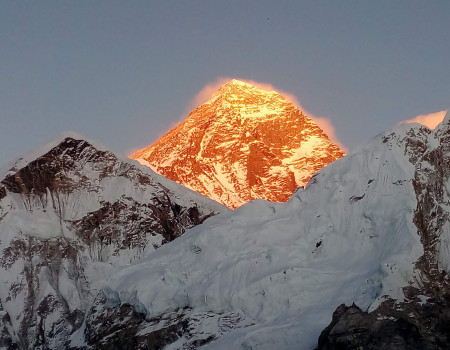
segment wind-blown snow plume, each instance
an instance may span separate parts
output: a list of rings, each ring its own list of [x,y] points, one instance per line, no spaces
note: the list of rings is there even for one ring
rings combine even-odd
[[[333,142],[338,145],[341,150],[346,153],[348,152],[348,148],[341,143],[338,139],[336,135],[334,126],[333,126],[331,121],[329,118],[321,117],[316,117],[311,114],[307,112],[303,109],[303,110],[307,116],[308,115],[325,133],[329,138]]]
[[[424,115],[419,115],[412,119],[400,122],[399,124],[408,123],[418,123],[426,126],[431,129],[435,129],[438,124],[442,122],[444,118],[447,113],[447,110],[443,110],[441,111]]]

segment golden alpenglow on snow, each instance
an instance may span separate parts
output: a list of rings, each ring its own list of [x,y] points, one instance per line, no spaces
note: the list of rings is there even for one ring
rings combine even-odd
[[[153,144],[131,155],[130,158],[145,160],[154,170],[171,179],[211,198],[231,208],[236,208],[253,199],[264,199],[276,202],[283,202],[288,200],[297,187],[305,185],[314,173],[335,160],[342,157],[344,153],[337,145],[333,143],[317,124],[278,92],[264,90],[244,81],[233,79],[225,84],[203,104],[194,109],[184,121],[175,127]]]

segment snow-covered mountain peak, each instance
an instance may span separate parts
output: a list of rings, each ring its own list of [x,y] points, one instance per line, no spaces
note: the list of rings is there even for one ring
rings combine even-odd
[[[246,82],[242,80],[236,79],[231,79],[230,81],[222,85],[221,89],[223,89],[226,87],[241,87],[250,88],[254,87],[254,85],[250,83]]]
[[[171,130],[156,142],[130,156],[135,159],[144,159],[158,172],[169,178],[228,206],[234,208],[252,199],[260,198],[275,201],[286,201],[296,188],[305,184],[313,173],[344,154],[313,121],[276,91],[266,91],[244,81],[232,80],[221,87],[207,102],[193,110],[186,120]]]
[[[90,140],[79,134],[75,132],[71,131],[67,131],[60,134],[53,139],[37,147],[23,155],[17,159],[3,166],[0,171],[0,178],[2,178],[8,173],[16,170],[21,168],[25,166],[30,162],[40,157],[58,146],[63,148],[70,147],[70,140],[87,142],[98,150],[107,151],[106,147],[94,141]]]
[[[447,112],[441,123],[435,128],[436,131],[439,130],[441,131],[450,129],[450,111],[447,111]]]
[[[0,178],[0,300],[0,348],[7,342],[20,345],[19,349],[58,349],[67,348],[68,335],[80,326],[83,314],[107,277],[125,265],[135,261],[182,234],[187,229],[201,223],[205,219],[227,209],[218,203],[161,176],[131,160],[123,161],[112,152],[94,142],[84,140],[79,134],[66,133],[16,161]]]
[[[275,90],[266,90],[244,81],[234,79],[222,85],[211,97],[205,104],[215,104],[216,108],[223,109],[238,108],[251,110],[253,108],[257,108],[258,105],[272,105],[273,109],[282,108],[289,104],[287,100]],[[251,112],[247,112],[247,114],[252,114]]]

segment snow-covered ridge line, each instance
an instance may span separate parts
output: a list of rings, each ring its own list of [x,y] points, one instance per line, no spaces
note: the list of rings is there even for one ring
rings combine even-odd
[[[0,179],[7,175],[12,167],[19,169],[24,167],[30,162],[49,152],[51,150],[56,147],[66,139],[72,139],[86,142],[99,151],[112,153],[112,151],[106,146],[99,142],[92,139],[86,137],[76,132],[72,131],[66,131],[61,133],[54,138],[36,147],[20,156],[15,160],[6,165],[2,165],[0,171]],[[135,165],[135,162],[131,160],[124,155],[114,153],[115,157],[124,162],[129,163]]]
[[[0,179],[7,175],[12,167],[19,169],[25,167],[29,162],[33,161],[41,156],[45,154],[65,140],[65,139],[70,138],[77,140],[83,140],[89,143],[99,150],[107,151],[107,148],[93,141],[91,141],[79,134],[70,130],[65,132],[61,133],[50,141],[46,142],[30,151],[26,153],[14,160],[8,164],[1,167],[0,172]]]
[[[123,270],[109,280],[107,297],[119,302],[134,304],[150,318],[168,315],[178,309],[187,308],[192,315],[208,311],[218,314],[237,313],[248,322],[254,324],[243,331],[233,330],[208,345],[204,349],[313,349],[320,332],[329,322],[332,313],[339,304],[354,302],[364,310],[371,310],[377,307],[387,298],[402,300],[406,298],[403,287],[420,287],[421,282],[416,263],[425,252],[415,220],[418,203],[415,187],[420,174],[427,172],[427,163],[420,158],[440,147],[450,154],[439,135],[449,133],[450,127],[448,117],[434,132],[418,124],[397,126],[375,137],[346,156],[330,164],[318,172],[303,189],[298,189],[287,203],[276,204],[258,200],[246,204],[232,212],[225,213],[209,220],[140,262]],[[440,260],[445,259],[449,254],[440,254]],[[279,329],[283,329],[282,335],[276,336]]]
[[[68,131],[60,134],[50,141],[45,143],[26,153],[17,159],[0,168],[0,181],[7,176],[16,172],[16,171],[25,167],[31,162],[49,152],[67,139],[71,139],[79,141],[83,141],[87,143],[97,151],[109,153],[122,162],[137,168],[142,172],[171,191],[176,192],[180,191],[180,185],[169,179],[157,173],[147,166],[136,160],[128,158],[124,155],[114,153],[104,145],[91,139],[87,138],[80,134],[72,131]],[[188,198],[192,201],[197,201],[201,207],[205,201],[219,212],[226,209],[221,204],[209,199],[195,191],[185,187],[186,194],[185,199],[178,195],[173,199],[180,204],[186,204],[186,199]]]

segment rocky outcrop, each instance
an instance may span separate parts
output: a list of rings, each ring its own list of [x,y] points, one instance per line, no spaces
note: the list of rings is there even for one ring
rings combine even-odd
[[[276,202],[283,202],[288,200],[297,187],[305,185],[314,173],[331,162],[343,156],[342,152],[313,121],[277,92],[262,90],[250,84],[237,80],[232,80],[224,85],[206,102],[191,112],[186,120],[171,130],[158,141],[130,156],[132,158],[145,160],[160,173],[171,179],[230,207],[235,208],[253,199],[265,199]]]
[[[84,332],[80,334],[86,341],[86,345],[79,347],[73,347],[72,349],[100,349],[104,350],[121,349],[163,349],[165,345],[171,344],[188,332],[189,321],[185,317],[182,310],[167,317],[155,319],[147,319],[145,312],[128,303],[113,305],[106,305],[107,301],[104,294],[100,293],[95,300],[88,313]]]
[[[196,349],[213,341],[234,329],[245,328],[253,325],[237,313],[223,313],[217,314],[210,312],[194,313],[190,307],[179,308],[169,313],[152,318],[139,303],[134,295],[130,297],[128,302],[120,302],[119,296],[107,288],[97,296],[87,314],[83,328],[74,335],[84,340],[82,345],[69,345],[70,350],[101,350],[124,349],[132,350],[139,349],[162,349],[166,346],[180,341],[179,349]],[[214,327],[204,327],[200,333],[196,329],[205,325],[204,320],[208,320],[209,324],[213,323]]]
[[[332,321],[319,337],[317,350],[439,350],[450,349],[450,304],[446,299],[438,300],[428,300],[422,304],[418,299],[416,303],[400,303],[396,305],[391,301],[370,313],[364,312],[355,305],[350,306],[340,305],[334,313]]]
[[[223,210],[221,206],[154,173],[149,169],[129,161],[120,159],[109,151],[77,136],[67,136],[17,161],[0,181],[0,314],[0,345],[10,349],[56,349],[67,348],[70,336],[83,324],[85,312],[109,275],[123,266],[139,259],[164,244],[183,234],[185,230],[201,223],[210,216]]]

